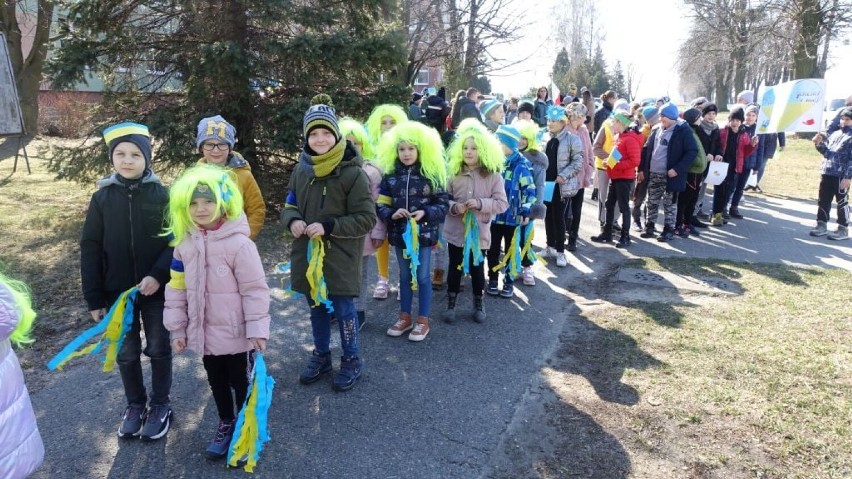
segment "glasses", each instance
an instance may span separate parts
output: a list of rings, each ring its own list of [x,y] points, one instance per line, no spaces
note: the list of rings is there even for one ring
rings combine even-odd
[[[201,146],[206,151],[212,151],[216,150],[221,151],[229,151],[229,145],[225,143],[206,143]]]

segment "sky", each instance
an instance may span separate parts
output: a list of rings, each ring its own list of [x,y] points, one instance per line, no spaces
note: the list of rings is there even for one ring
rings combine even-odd
[[[689,101],[680,97],[678,90],[679,83],[676,68],[677,49],[689,34],[689,9],[679,0],[624,1],[620,0],[596,0],[599,12],[605,12],[600,18],[604,35],[602,46],[609,69],[619,59],[624,67],[629,64],[635,65],[639,78],[637,98],[668,96],[677,101]],[[506,58],[512,65],[498,73],[489,74],[493,91],[510,95],[523,95],[533,86],[550,85],[550,72],[559,48],[551,37],[553,26],[550,12],[557,3],[563,5],[567,3],[559,0],[540,0],[535,2],[537,14],[527,13],[518,34],[520,40],[493,50],[498,58]],[[830,67],[826,75],[828,98],[838,98],[852,95],[852,61],[852,46],[836,42],[832,47]],[[840,59],[847,59],[842,66]],[[593,92],[597,96],[602,92]],[[531,58],[522,60],[532,54]]]

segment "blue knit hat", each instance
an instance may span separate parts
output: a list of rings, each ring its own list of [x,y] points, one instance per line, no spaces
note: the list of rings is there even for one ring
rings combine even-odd
[[[646,121],[650,123],[659,119],[660,113],[657,107],[652,105],[646,107],[642,110],[642,114]]]
[[[341,136],[337,122],[335,109],[329,106],[322,104],[317,104],[310,107],[305,113],[303,123],[303,133],[306,140],[312,130],[318,128],[324,128],[333,133],[338,142]]]
[[[519,142],[521,138],[521,134],[515,126],[507,125],[500,125],[496,132],[498,139],[507,147],[512,150],[517,150]]]
[[[660,107],[660,115],[671,120],[677,120],[678,118],[679,111],[677,107],[674,103],[669,102],[665,104]]]
[[[217,115],[212,117],[204,118],[198,123],[197,128],[196,145],[199,149],[205,141],[216,139],[228,144],[229,149],[233,149],[235,142],[235,138],[236,132],[235,127],[228,122],[220,115]]]
[[[484,102],[481,107],[482,116],[487,119],[494,109],[498,107],[503,107],[500,101],[496,99],[492,99]]]
[[[103,137],[109,148],[109,157],[111,162],[114,149],[119,144],[125,142],[131,143],[138,147],[142,153],[146,164],[146,168],[150,167],[152,156],[152,149],[150,139],[150,134],[147,126],[138,123],[124,122],[106,128],[103,133]]]
[[[566,113],[565,109],[560,106],[552,105],[547,108],[546,112],[546,116],[547,120],[552,121],[567,121]]]

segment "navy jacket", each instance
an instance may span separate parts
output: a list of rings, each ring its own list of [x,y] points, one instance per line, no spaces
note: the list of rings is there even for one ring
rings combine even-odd
[[[698,152],[698,147],[691,127],[686,123],[679,120],[675,126],[668,144],[667,155],[667,169],[673,169],[677,172],[677,176],[667,178],[667,192],[683,192],[686,188],[688,168],[695,159]],[[654,128],[643,148],[641,159],[640,168],[646,179],[650,177],[650,167],[653,150],[656,140],[656,135],[660,132],[662,125]]]
[[[421,174],[419,163],[411,166],[405,166],[398,162],[394,172],[383,177],[379,187],[379,196],[377,200],[377,215],[387,226],[389,243],[396,247],[405,248],[403,237],[408,222],[407,218],[393,220],[392,216],[399,208],[405,209],[412,213],[421,210],[426,213],[419,223],[419,243],[421,247],[431,247],[439,241],[438,226],[444,222],[449,203],[449,197],[446,191],[434,189],[430,181]]]

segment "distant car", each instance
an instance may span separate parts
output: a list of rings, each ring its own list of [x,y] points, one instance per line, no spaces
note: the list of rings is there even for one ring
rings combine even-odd
[[[829,125],[838,113],[845,105],[846,99],[844,98],[836,98],[828,101],[825,110],[823,114],[823,119],[824,129],[827,129]]]

